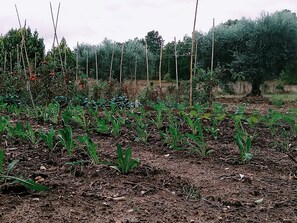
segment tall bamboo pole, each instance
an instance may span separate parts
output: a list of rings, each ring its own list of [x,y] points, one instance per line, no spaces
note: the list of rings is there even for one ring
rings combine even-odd
[[[196,0],[195,14],[194,18],[194,22],[192,34],[192,45],[191,50],[190,67],[190,104],[189,102],[191,108],[193,105],[193,56],[194,46],[195,34],[196,20],[197,16],[198,4],[199,0]]]
[[[79,53],[78,55],[79,51],[79,44],[77,41],[77,46],[76,59],[76,82],[78,82],[78,71],[79,67],[78,66],[78,57]]]
[[[20,73],[20,55],[19,50],[19,46],[17,43],[17,69],[19,75]]]
[[[59,15],[60,8],[60,4],[59,2],[58,10],[56,18],[56,20],[54,19],[52,7],[51,2],[50,3],[50,8],[52,20],[54,31],[54,41],[55,43],[55,39],[56,40],[59,56],[60,61],[61,65],[62,72],[63,74],[65,87],[66,85],[67,87],[66,82],[66,75],[63,63],[62,55],[57,34],[57,27]],[[53,50],[54,48],[54,44],[53,42]]]
[[[124,43],[122,44],[121,53],[120,68],[120,84],[122,84],[122,75],[123,61],[124,46]]]
[[[13,71],[12,62],[12,52],[10,52],[10,73],[11,75]]]
[[[196,70],[197,65],[198,55],[197,56],[198,50],[198,38],[197,36],[195,43],[196,41],[195,48],[195,55],[194,68],[195,68],[194,71],[194,75],[196,75],[197,69]]]
[[[160,51],[160,55],[159,70],[159,86],[161,89],[162,85],[162,59],[163,45],[163,41],[161,44]]]
[[[21,37],[22,37],[20,49],[21,49],[21,57],[23,64],[24,70],[24,74],[26,82],[26,85],[29,95],[33,109],[36,110],[35,104],[33,98],[33,94],[32,96],[30,81],[26,74],[26,68],[25,59],[23,54],[23,50],[24,50],[26,58],[26,59],[28,66],[28,71],[30,75],[31,73],[30,64],[27,52],[25,41],[25,36],[24,32],[25,32],[26,25],[25,25],[24,24],[24,28],[22,28],[20,18],[16,4],[15,7],[19,24],[21,32]],[[26,21],[25,23],[26,24]]]
[[[96,79],[97,85],[99,83],[99,79],[98,68],[98,64],[97,51],[95,51],[95,67]]]
[[[87,50],[86,61],[86,75],[88,80],[89,76],[89,61],[88,63],[89,57],[88,59],[89,55],[89,54]]]
[[[7,61],[6,63],[7,59],[7,52],[5,52],[4,57],[4,65],[3,70],[4,74],[6,71],[6,65]]]
[[[112,77],[113,62],[114,58],[115,44],[116,43],[113,43],[113,47],[111,59],[110,70],[109,81],[111,81]]]
[[[137,55],[135,58],[135,67],[134,71],[135,85],[135,99],[136,101],[137,93]]]
[[[213,23],[212,36],[212,46],[211,61],[211,80],[213,76],[214,59],[214,36],[215,32],[214,34],[215,24],[215,19],[213,19]]]
[[[174,37],[175,47],[174,46],[175,52],[175,64],[176,78],[176,88],[178,92],[179,85],[178,82],[179,84],[178,69],[178,59],[177,50],[177,46],[176,37]]]
[[[209,93],[210,95],[209,94],[210,98],[210,103],[212,103],[212,95],[213,87],[212,83],[213,79],[213,75],[214,61],[214,44],[215,40],[214,39],[215,35],[214,30],[215,32],[215,20],[213,17],[213,22],[212,37],[212,47],[211,62],[211,68],[210,79],[211,85],[212,85]]]
[[[147,87],[149,87],[149,68],[148,53],[148,49],[147,42],[145,39],[145,43],[146,55],[146,63],[147,77]]]

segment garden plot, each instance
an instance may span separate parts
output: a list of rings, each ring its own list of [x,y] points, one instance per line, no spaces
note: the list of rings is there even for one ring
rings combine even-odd
[[[151,107],[134,109],[120,109],[115,106],[107,109],[101,108],[86,108],[70,105],[63,109],[57,104],[37,108],[36,111],[7,104],[1,107],[1,149],[4,155],[1,181],[0,222],[232,222],[297,222],[297,192],[296,188],[297,162],[297,138],[296,109],[289,109],[281,112],[272,108],[265,110],[249,109],[248,105],[237,105],[230,109],[223,104],[214,103],[211,108],[198,105],[192,108],[170,108],[163,104],[157,104]],[[9,174],[19,180],[3,177],[10,168]],[[25,182],[32,182],[30,189]]]

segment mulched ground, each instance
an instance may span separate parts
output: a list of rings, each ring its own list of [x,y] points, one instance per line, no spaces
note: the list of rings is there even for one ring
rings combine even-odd
[[[42,142],[35,145],[25,142],[7,140],[5,135],[0,135],[0,145],[6,152],[5,161],[19,160],[13,175],[27,177],[34,179],[39,176],[45,180],[41,183],[51,189],[47,192],[35,192],[27,189],[17,184],[5,184],[1,186],[0,201],[0,222],[35,222],[120,222],[239,222],[297,222],[297,165],[288,154],[272,148],[271,143],[275,141],[278,136],[271,136],[266,126],[257,126],[257,135],[253,142],[253,160],[247,164],[241,164],[238,160],[238,151],[234,142],[232,123],[225,121],[220,126],[220,134],[218,140],[213,140],[210,135],[206,135],[207,143],[214,153],[203,159],[197,154],[186,151],[174,151],[162,145],[158,137],[153,135],[146,144],[133,141],[132,133],[127,132],[121,137],[117,139],[109,136],[101,136],[93,132],[91,138],[100,144],[99,152],[101,160],[114,162],[116,158],[116,144],[121,143],[124,147],[131,146],[133,150],[133,156],[140,159],[141,165],[127,175],[121,175],[106,165],[96,165],[86,162],[74,165],[68,163],[83,160],[88,160],[86,153],[78,150],[70,158],[59,145],[53,152],[49,152]],[[41,124],[34,120],[30,120],[31,124],[38,128],[48,125]],[[297,151],[291,151],[290,156],[297,159]],[[257,105],[253,107],[262,107],[267,109],[268,105]],[[77,129],[75,134],[81,134],[83,130]],[[291,143],[297,145],[297,140],[293,138]],[[20,117],[17,121],[25,121],[25,117]]]

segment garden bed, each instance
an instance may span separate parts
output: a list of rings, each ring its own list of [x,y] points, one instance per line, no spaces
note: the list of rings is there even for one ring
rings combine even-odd
[[[268,110],[261,107],[261,114],[256,114],[257,105],[253,105],[253,110],[246,109],[241,113],[235,105],[224,110],[224,118],[217,123],[218,132],[215,138],[211,131],[205,130],[213,125],[214,113],[207,110],[202,113],[201,120],[203,128],[203,136],[208,150],[214,151],[204,157],[194,149],[194,143],[185,144],[188,138],[175,148],[171,141],[164,140],[158,132],[169,135],[170,118],[163,112],[162,125],[159,129],[155,127],[157,114],[155,110],[147,112],[143,121],[148,134],[147,140],[140,140],[136,127],[138,121],[123,110],[113,115],[127,120],[121,127],[120,136],[115,136],[111,131],[105,134],[95,131],[91,128],[95,123],[93,115],[86,114],[87,120],[91,120],[86,129],[81,124],[70,122],[75,140],[80,135],[87,133],[94,142],[100,145],[97,149],[101,161],[107,161],[114,164],[117,158],[117,144],[121,144],[124,149],[131,147],[133,158],[139,158],[140,164],[126,175],[120,173],[105,163],[95,164],[81,144],[70,154],[60,143],[51,151],[42,141],[38,140],[34,143],[11,136],[4,131],[1,135],[1,147],[5,153],[4,168],[13,160],[19,161],[12,173],[16,176],[21,176],[32,179],[49,188],[49,191],[33,191],[10,181],[1,184],[0,203],[0,222],[199,222],[297,222],[297,216],[297,153],[296,149],[297,141],[288,121],[289,116],[279,116],[274,123],[268,122],[277,116],[268,116]],[[253,136],[251,153],[253,159],[242,161],[235,139],[234,114],[242,115],[242,125],[248,134]],[[51,126],[58,131],[64,127],[61,115],[55,123],[21,113],[17,115],[4,109],[1,116],[9,115],[11,124],[24,123],[28,120],[35,132],[40,129],[48,130]],[[174,110],[179,132],[185,135],[192,130],[179,111]],[[97,111],[96,116],[105,117],[104,111]],[[252,117],[259,119],[253,123],[248,121]],[[288,134],[284,136],[283,129]],[[266,121],[259,121],[264,117]],[[112,123],[108,123],[112,130]],[[188,117],[190,111],[186,110]]]

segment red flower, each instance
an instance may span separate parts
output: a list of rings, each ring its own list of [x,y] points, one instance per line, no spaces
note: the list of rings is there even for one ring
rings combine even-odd
[[[30,81],[34,81],[37,80],[36,74],[31,74],[30,77]]]
[[[53,71],[50,72],[50,77],[54,78],[53,77],[55,76],[55,72]]]

